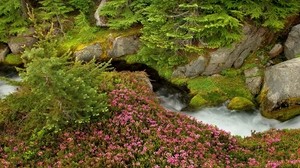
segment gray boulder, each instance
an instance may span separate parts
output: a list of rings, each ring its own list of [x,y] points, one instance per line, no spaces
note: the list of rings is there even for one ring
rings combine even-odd
[[[5,59],[6,55],[10,54],[9,53],[9,49],[8,45],[4,44],[5,43],[0,43],[0,62],[3,62]]]
[[[139,49],[140,45],[140,41],[138,36],[137,35],[134,35],[130,36],[120,36],[114,39],[112,47],[112,49],[108,51],[108,56],[113,58],[118,57],[125,56],[123,55],[128,55],[136,53]]]
[[[262,83],[262,76],[260,75],[260,71],[258,67],[253,67],[255,68],[251,68],[244,71],[245,79],[246,77],[245,82],[247,87],[253,95],[257,95],[260,91]]]
[[[288,59],[292,59],[296,57],[296,56],[300,54],[300,24],[294,26],[290,32],[287,39],[286,40],[284,44],[284,53],[286,58]]]
[[[201,56],[197,59],[184,66],[181,66],[175,69],[172,75],[172,77],[192,77],[200,75],[204,70],[206,66],[207,62],[207,58]]]
[[[18,54],[24,51],[26,49],[24,48],[29,48],[33,46],[37,41],[37,39],[31,36],[16,36],[18,37],[13,37],[9,39],[8,45],[10,49],[13,54]]]
[[[292,59],[296,57],[296,56],[300,54],[300,24],[299,24],[295,26],[294,26],[291,30],[286,41],[284,45],[284,49],[285,57],[288,59]]]
[[[263,86],[260,97],[260,102],[261,112],[265,117],[278,119],[283,121],[291,118],[295,116],[300,114],[300,58],[296,58],[289,60],[270,67],[265,71],[264,85]]]
[[[81,50],[74,52],[75,59],[79,61],[88,62],[92,60],[92,59],[96,59],[96,60],[100,58],[103,52],[102,49],[101,45],[98,43],[94,43],[94,44],[87,46]]]
[[[219,73],[223,70],[229,68],[233,66],[237,68],[241,67],[246,57],[252,52],[258,49],[266,38],[268,34],[265,28],[258,28],[253,26],[247,25],[245,25],[243,29],[244,34],[244,38],[238,43],[233,44],[231,47],[226,47],[217,49],[217,50],[210,53],[210,59],[208,65],[205,70],[203,74],[204,75],[210,75],[214,74]]]

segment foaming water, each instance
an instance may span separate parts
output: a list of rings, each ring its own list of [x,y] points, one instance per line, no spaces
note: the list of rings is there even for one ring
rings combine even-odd
[[[243,137],[250,136],[252,132],[261,132],[266,131],[273,128],[278,129],[295,129],[300,128],[300,116],[294,118],[290,120],[283,122],[273,119],[268,119],[262,116],[258,110],[251,112],[236,111],[228,110],[225,105],[218,107],[205,108],[200,110],[192,111],[181,111],[185,106],[185,105],[178,100],[176,95],[169,95],[165,96],[160,94],[160,92],[156,92],[161,100],[163,106],[168,109],[173,111],[180,112],[180,111],[185,114],[195,118],[195,119],[204,123],[214,125],[221,129],[231,133],[233,135],[238,135]]]
[[[0,98],[3,98],[8,95],[16,91],[17,87],[18,86],[12,86],[12,85],[5,83],[7,82],[1,81],[0,82]],[[21,77],[19,77],[15,76],[17,77],[13,77],[10,79],[18,81],[22,80],[19,78]]]
[[[250,136],[252,132],[263,132],[275,127],[280,124],[280,121],[276,121],[278,120],[264,118],[259,112],[260,111],[248,112],[242,112],[232,111],[227,109],[226,106],[223,106],[219,107],[205,108],[197,111],[191,112],[183,112],[186,114],[195,118],[200,121],[204,123],[211,124],[216,126],[219,128],[231,133],[232,135],[249,136]]]

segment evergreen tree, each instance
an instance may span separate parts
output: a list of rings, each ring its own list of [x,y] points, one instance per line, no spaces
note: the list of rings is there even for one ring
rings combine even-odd
[[[24,13],[22,13],[21,6],[21,1],[19,0],[2,0],[0,4],[0,42],[7,42],[9,36],[11,35],[15,35],[22,32],[26,30],[27,21]]]
[[[88,14],[92,11],[90,10],[93,4],[94,4],[92,0],[68,0],[68,4],[69,4],[75,9],[79,10],[85,14]]]
[[[43,0],[39,3],[43,6],[39,7],[40,11],[39,13],[41,18],[40,19],[45,21],[49,23],[57,23],[59,26],[61,31],[64,33],[64,29],[63,22],[66,20],[64,20],[67,16],[66,14],[71,11],[74,10],[70,7],[66,6],[66,4],[61,0]]]
[[[124,29],[128,28],[133,25],[133,24],[138,23],[143,19],[142,15],[141,11],[142,13],[143,8],[150,4],[151,0],[137,0],[133,1],[127,0],[111,0],[113,1],[108,1],[105,6],[101,9],[100,14],[100,15],[105,16],[110,18],[108,22],[109,27],[113,29]]]
[[[99,65],[93,62],[83,64],[80,62],[73,63],[68,61],[68,56],[60,57],[40,58],[39,55],[43,54],[43,50],[35,50],[31,53],[36,55],[31,61],[25,65],[27,68],[19,72],[22,79],[20,88],[23,89],[15,95],[9,95],[6,99],[11,110],[26,115],[26,119],[24,122],[26,129],[32,129],[27,131],[33,131],[34,128],[38,138],[42,138],[45,133],[53,131],[59,131],[66,126],[77,124],[79,125],[88,123],[93,120],[97,120],[109,117],[107,99],[106,93],[99,90],[99,85],[101,84],[102,80],[99,75],[106,70],[108,63],[103,63]],[[33,129],[31,124],[35,124]]]
[[[300,1],[298,0],[241,0],[243,1],[239,2],[240,6],[240,10],[245,13],[245,15],[249,17],[253,20],[258,24],[260,24],[265,27],[267,27],[276,31],[280,30],[284,28],[285,20],[287,17],[300,12]]]

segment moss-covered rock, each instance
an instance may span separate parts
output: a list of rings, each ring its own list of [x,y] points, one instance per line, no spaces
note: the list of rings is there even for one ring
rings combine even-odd
[[[24,62],[23,61],[20,55],[16,54],[8,54],[5,58],[4,63],[10,65],[20,65]]]
[[[218,75],[216,76],[203,76],[188,80],[187,85],[188,89],[190,89],[191,95],[196,95],[200,96],[204,99],[206,103],[200,105],[211,106],[218,105],[223,103],[227,100],[231,99],[235,97],[243,97],[252,101],[253,97],[250,92],[246,87],[243,80],[242,76],[238,76],[232,77]],[[191,103],[189,104],[196,105],[195,103]]]
[[[207,100],[206,100],[199,94],[196,95],[190,100],[189,105],[190,108],[199,108],[203,106],[208,103]]]
[[[299,84],[300,80],[299,72],[300,68],[300,58],[294,58],[294,59],[286,61],[268,68],[265,72],[264,84],[261,92],[259,98],[260,107],[262,115],[269,118],[277,119],[283,121],[287,120],[300,114],[300,92],[299,94],[300,86]]]
[[[245,111],[249,111],[255,108],[255,106],[253,102],[246,98],[242,97],[234,97],[229,103],[227,106],[228,109],[232,110]]]

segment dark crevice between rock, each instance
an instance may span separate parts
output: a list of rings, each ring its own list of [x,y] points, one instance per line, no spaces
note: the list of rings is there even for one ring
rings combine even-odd
[[[165,92],[162,94],[176,94],[180,93],[180,97],[179,98],[182,103],[186,104],[188,103],[190,99],[189,94],[189,90],[187,87],[183,86],[178,86],[174,84],[159,76],[158,72],[154,69],[144,64],[139,63],[129,64],[125,62],[127,61],[121,60],[115,60],[111,62],[112,65],[116,71],[128,71],[132,72],[137,71],[143,71],[147,73],[153,87],[153,91],[155,92],[160,91]]]
[[[8,77],[9,78],[14,77],[18,75],[18,72],[15,66],[6,65],[4,64],[0,64],[0,76],[4,77]]]

